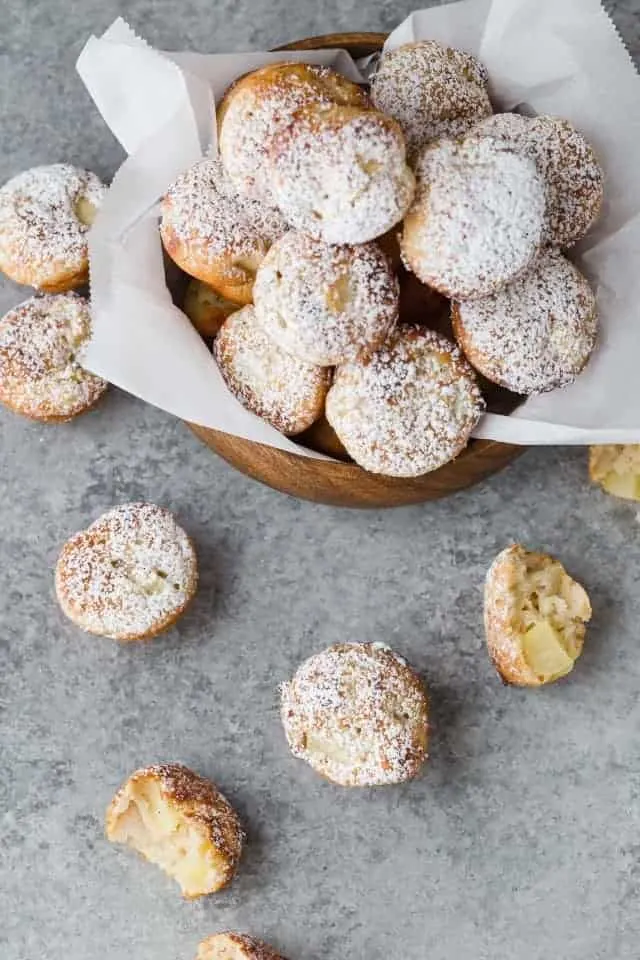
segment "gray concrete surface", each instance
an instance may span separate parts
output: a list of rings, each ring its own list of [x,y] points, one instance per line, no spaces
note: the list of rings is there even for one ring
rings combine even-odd
[[[43,428],[0,411],[0,952],[4,960],[191,960],[200,937],[228,927],[270,939],[293,960],[401,957],[410,960],[637,960],[640,929],[639,705],[640,535],[634,508],[589,488],[583,451],[535,450],[488,484],[442,503],[393,512],[351,513],[295,502],[248,481],[214,458],[177,421],[114,391],[99,411],[65,428]],[[150,40],[165,47],[215,50],[263,46],[327,30],[390,27],[412,2],[276,2],[176,0],[14,0],[0,3],[0,178],[38,162],[69,160],[110,175],[121,157],[73,73],[73,62],[84,39],[122,13]],[[416,664],[429,681],[433,704],[432,758],[424,779],[403,788],[346,793],[325,784],[287,754],[277,716],[276,686],[306,656],[336,640],[387,640]],[[173,508],[197,541],[203,574],[199,598],[177,630],[147,646],[120,646],[83,635],[63,620],[52,595],[52,567],[63,539],[116,502],[146,498]],[[217,780],[242,813],[251,838],[237,880],[226,892],[200,902],[184,903],[165,876],[103,840],[103,811],[114,789],[134,767],[157,760],[181,760]],[[513,538],[553,551],[588,585],[596,613],[584,655],[571,679],[541,693],[503,689],[486,660],[481,633],[481,583],[490,558]],[[612,12],[634,53],[640,52],[639,0],[619,0]],[[15,303],[21,292],[3,282],[0,307]]]

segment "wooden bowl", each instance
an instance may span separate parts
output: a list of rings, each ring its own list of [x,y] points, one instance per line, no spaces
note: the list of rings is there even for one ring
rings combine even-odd
[[[297,439],[302,443],[339,458],[338,462],[316,460],[286,452],[194,424],[188,425],[210,448],[241,472],[277,490],[299,498],[332,505],[365,508],[391,507],[418,503],[440,498],[470,486],[499,471],[523,451],[523,447],[482,440],[473,440],[458,458],[435,471],[417,478],[401,479],[370,474],[350,461],[327,422],[323,420]],[[401,269],[401,317],[405,320],[424,323],[452,337],[446,301],[426,288],[412,275]],[[346,48],[354,58],[367,56],[381,49],[386,38],[383,33],[343,33],[310,38],[283,46],[279,50],[332,48]],[[489,409],[494,412],[509,413],[521,402],[520,398],[490,384],[482,383]],[[393,246],[393,238],[384,239]]]

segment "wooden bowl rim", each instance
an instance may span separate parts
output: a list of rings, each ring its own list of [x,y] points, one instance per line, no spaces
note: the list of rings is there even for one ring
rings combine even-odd
[[[342,48],[358,45],[367,45],[381,48],[390,34],[382,32],[345,32],[343,33],[331,33],[298,40],[274,48],[274,52],[284,51],[288,50]]]

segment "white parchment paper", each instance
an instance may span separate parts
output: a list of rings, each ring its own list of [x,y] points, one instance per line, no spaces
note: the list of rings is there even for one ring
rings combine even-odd
[[[476,54],[490,71],[494,103],[505,111],[524,104],[537,113],[552,113],[569,119],[591,140],[606,170],[606,203],[601,221],[572,256],[597,288],[601,325],[600,345],[586,371],[568,388],[528,400],[510,417],[487,414],[474,435],[522,444],[640,442],[640,220],[640,77],[599,0],[463,0],[413,13],[388,37],[389,48],[411,40],[433,38]],[[108,125],[129,155],[117,174],[90,236],[91,281],[94,334],[85,363],[90,369],[128,391],[184,419],[273,446],[313,456],[246,411],[227,390],[212,357],[184,315],[172,303],[165,282],[158,226],[158,202],[173,180],[215,144],[214,105],[231,81],[248,70],[284,58],[329,64],[358,81],[358,68],[343,50],[209,55],[161,52],[151,48],[119,18],[102,37],[89,39],[78,61],[78,71]]]

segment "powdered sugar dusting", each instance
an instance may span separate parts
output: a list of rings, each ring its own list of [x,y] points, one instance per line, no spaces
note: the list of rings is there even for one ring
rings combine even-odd
[[[238,196],[219,160],[207,156],[180,176],[170,188],[162,203],[161,235],[169,253],[177,258],[184,269],[200,272],[223,258],[225,276],[231,281],[243,282],[245,271],[239,266],[234,266],[234,260],[261,261],[272,243],[289,228],[277,210],[256,201]]]
[[[475,132],[496,138],[531,157],[536,163],[547,184],[549,196],[548,213],[548,242],[560,246],[569,246],[583,237],[599,215],[603,198],[603,171],[590,144],[567,120],[549,116],[527,117],[516,114],[497,114],[480,123]]]
[[[68,420],[93,406],[107,389],[106,382],[83,369],[81,362],[83,349],[90,337],[91,323],[89,305],[77,295],[70,293],[29,298],[7,313],[0,321],[0,400],[18,413],[39,420]]]
[[[281,715],[289,746],[295,756],[308,762],[315,770],[334,782],[346,786],[366,786],[398,783],[416,776],[426,758],[428,730],[426,693],[420,680],[404,661],[382,645],[354,643],[335,645],[312,657],[300,666],[292,680],[282,687]]]
[[[463,141],[444,141],[423,151],[417,162],[418,190],[415,202],[405,221],[402,243],[403,256],[409,268],[424,282],[446,295],[460,299],[489,295],[525,272],[540,253],[546,227],[546,186],[533,160],[490,138],[473,136]]]
[[[350,363],[338,368],[333,385],[327,395],[326,416],[348,452],[358,464],[371,472],[396,476],[417,476],[438,468],[461,452],[484,409],[484,402],[472,371],[457,348],[441,335],[417,326],[399,325],[384,346],[363,363]]]
[[[375,243],[352,246],[330,246],[305,234],[291,231],[273,246],[258,271],[254,288],[255,316],[274,342],[307,362],[328,366],[352,359],[371,351],[381,344],[396,321],[398,313],[399,285],[386,256]]]
[[[406,139],[409,156],[414,158],[420,149],[435,139],[443,137],[459,137],[467,132],[481,119],[493,113],[487,90],[488,77],[484,66],[475,58],[461,51],[443,46],[433,40],[403,45],[383,55],[371,84],[371,95],[374,105],[384,113],[394,117],[400,124]]]
[[[520,394],[536,394],[569,384],[583,369],[595,345],[598,321],[595,296],[586,278],[557,250],[551,250],[541,257],[531,272],[491,297],[454,304],[452,315],[455,335],[472,364],[490,380]]]
[[[228,317],[217,336],[214,345],[214,354],[223,377],[229,389],[245,407],[285,434],[294,435],[307,429],[322,413],[324,401],[331,373],[322,367],[306,363],[292,356],[270,340],[257,320],[253,306],[248,306]]]
[[[227,92],[221,106],[220,114],[219,149],[225,169],[240,194],[269,202],[272,167],[269,156],[270,144],[279,131],[288,125],[297,110],[309,104],[349,103],[364,107],[369,103],[366,94],[357,86],[326,67],[286,62],[266,67],[243,77]]]
[[[32,168],[12,178],[0,190],[0,269],[17,282],[43,289],[55,289],[67,279],[75,281],[77,276],[83,274],[76,282],[86,279],[87,263],[87,236],[89,225],[79,218],[79,214],[95,213],[102,203],[107,190],[96,175],[67,164],[55,164]]]
[[[154,635],[177,619],[194,595],[197,584],[197,563],[194,548],[187,535],[168,511],[150,503],[129,503],[111,509],[85,530],[70,538],[63,548],[56,567],[56,588],[59,601],[67,616],[86,631],[120,640],[135,640]]]
[[[402,219],[412,200],[415,187],[414,177],[406,163],[404,139],[396,122],[376,112],[342,107],[331,107],[324,110],[300,110],[291,125],[274,143],[273,197],[289,223],[298,229],[332,244],[363,243],[381,236]]]

